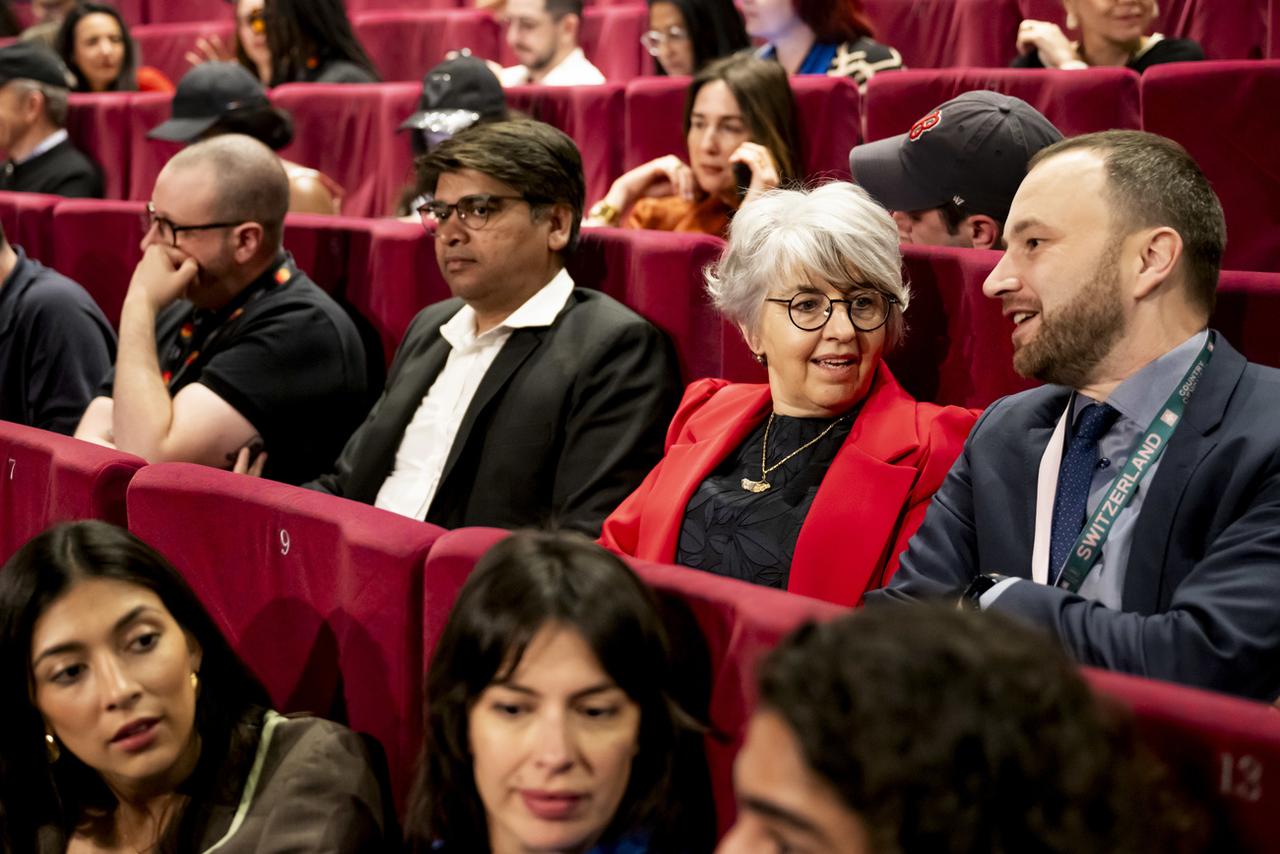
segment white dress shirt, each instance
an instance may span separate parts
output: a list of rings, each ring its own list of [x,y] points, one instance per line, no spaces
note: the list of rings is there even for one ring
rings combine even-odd
[[[581,47],[575,49],[553,68],[537,83],[541,85],[558,86],[593,85],[606,82],[604,76],[585,56]],[[531,81],[528,68],[523,65],[504,67],[498,75],[502,87],[529,85]]]
[[[482,380],[514,329],[550,326],[567,302],[575,285],[567,271],[562,269],[555,277],[497,326],[477,336],[474,309],[464,305],[439,331],[451,347],[445,365],[428,390],[407,428],[397,450],[394,467],[378,492],[374,506],[417,519],[424,519],[436,494],[445,464],[464,416]]]

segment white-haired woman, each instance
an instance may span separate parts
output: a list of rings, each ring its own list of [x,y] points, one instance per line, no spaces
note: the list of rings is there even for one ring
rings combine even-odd
[[[713,378],[690,384],[669,431],[664,459],[605,522],[601,542],[617,552],[645,559],[677,563],[842,604],[857,605],[866,590],[882,586],[897,568],[898,558],[959,451],[976,417],[970,410],[918,403],[896,383],[881,357],[901,340],[909,291],[902,279],[897,230],[892,219],[859,188],[847,183],[831,183],[813,190],[774,190],[741,209],[732,223],[725,255],[706,274],[708,290],[718,309],[737,326],[768,373],[768,385],[735,384]]]

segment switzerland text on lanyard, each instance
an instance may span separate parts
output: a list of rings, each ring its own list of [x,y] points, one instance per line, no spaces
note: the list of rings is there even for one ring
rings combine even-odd
[[[1138,486],[1154,463],[1160,458],[1212,356],[1215,334],[1211,332],[1196,358],[1160,411],[1130,452],[1125,466],[1109,486],[1101,502],[1089,519],[1064,563],[1056,583],[1058,587],[1076,593],[1101,556],[1102,549],[1115,521],[1134,496]]]

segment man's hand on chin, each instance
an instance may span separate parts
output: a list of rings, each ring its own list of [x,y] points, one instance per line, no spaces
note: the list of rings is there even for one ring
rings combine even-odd
[[[158,312],[184,295],[189,285],[195,280],[199,269],[195,260],[173,247],[153,243],[145,251],[131,279],[126,301],[143,299],[153,312]]]

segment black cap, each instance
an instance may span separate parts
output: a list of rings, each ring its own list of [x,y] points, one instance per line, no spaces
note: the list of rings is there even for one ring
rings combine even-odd
[[[440,63],[424,76],[418,110],[399,125],[399,130],[414,129],[436,131],[447,131],[451,134],[481,119],[500,120],[506,118],[506,104],[504,92],[498,80],[482,59],[464,54]]]
[[[147,138],[181,142],[189,142],[196,139],[230,112],[248,107],[269,107],[270,103],[261,82],[239,64],[228,62],[209,62],[194,67],[183,76],[178,85],[172,101],[172,117],[148,132]]]
[[[0,84],[16,79],[29,79],[55,87],[70,88],[70,77],[67,69],[59,57],[46,47],[36,42],[19,42],[0,49]]]
[[[1001,222],[1007,218],[1014,195],[1026,173],[1028,162],[1039,150],[1062,139],[1062,135],[1042,114],[1020,99],[988,90],[969,91],[941,105],[915,123],[908,133],[854,147],[850,154],[850,167],[856,181],[887,209],[903,211],[937,208],[951,201],[961,205],[969,212],[987,215]]]

